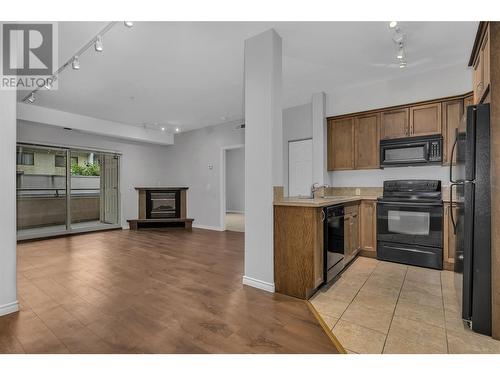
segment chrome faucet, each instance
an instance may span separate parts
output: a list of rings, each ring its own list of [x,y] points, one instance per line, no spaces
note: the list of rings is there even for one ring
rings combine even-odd
[[[311,197],[314,198],[314,193],[324,188],[326,188],[331,187],[327,184],[320,185],[318,182],[316,182],[311,185]]]

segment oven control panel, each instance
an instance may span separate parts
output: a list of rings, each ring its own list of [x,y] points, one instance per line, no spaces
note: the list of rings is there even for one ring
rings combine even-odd
[[[429,144],[429,161],[435,161],[437,162],[442,161],[442,144],[440,140],[436,140],[434,141],[430,141]]]

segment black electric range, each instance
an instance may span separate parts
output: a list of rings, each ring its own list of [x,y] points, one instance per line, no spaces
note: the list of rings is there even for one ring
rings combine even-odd
[[[441,191],[441,180],[390,180],[384,182],[383,197],[378,199],[377,210],[377,259],[437,269],[442,269],[443,265],[443,205]]]

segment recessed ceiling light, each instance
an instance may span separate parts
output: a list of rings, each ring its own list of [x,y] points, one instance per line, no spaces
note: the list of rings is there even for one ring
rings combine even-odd
[[[124,21],[124,25],[129,28],[132,28],[133,26],[133,22],[131,21]]]
[[[398,23],[397,21],[391,21],[389,24],[389,28],[391,28],[391,29],[396,27]]]
[[[176,130],[175,131],[178,133],[180,130],[178,127],[174,129]]]
[[[162,127],[161,130],[164,131],[165,131],[165,127]]]

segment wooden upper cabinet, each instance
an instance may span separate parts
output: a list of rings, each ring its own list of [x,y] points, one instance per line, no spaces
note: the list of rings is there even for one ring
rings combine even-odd
[[[410,127],[409,136],[419,136],[436,134],[442,132],[442,126],[441,103],[434,103],[410,107]]]
[[[467,107],[473,105],[474,103],[474,97],[472,93],[471,95],[464,97],[464,101],[463,105],[464,109],[464,114],[466,111]]]
[[[480,43],[478,44],[479,48],[474,51],[475,54],[472,66],[473,68],[473,88],[474,104],[478,104],[482,102],[486,93],[489,89],[490,81],[490,28],[488,23],[481,37]]]
[[[402,137],[408,136],[409,126],[409,108],[401,108],[399,109],[385,111],[381,113],[381,134],[380,138],[383,139],[401,138]]]
[[[442,132],[444,145],[443,146],[443,164],[448,165],[451,160],[451,153],[453,145],[455,139],[456,129],[458,129],[461,120],[463,115],[464,101],[460,100],[453,100],[442,103],[442,110],[443,114],[442,119],[443,130]],[[456,153],[453,158],[454,162],[456,159]]]
[[[378,113],[361,116],[355,117],[355,133],[354,137],[355,143],[355,169],[366,169],[379,168],[379,151],[380,129],[380,113]]]
[[[352,117],[334,120],[330,120],[328,124],[328,170],[347,170],[354,169],[354,118]]]

